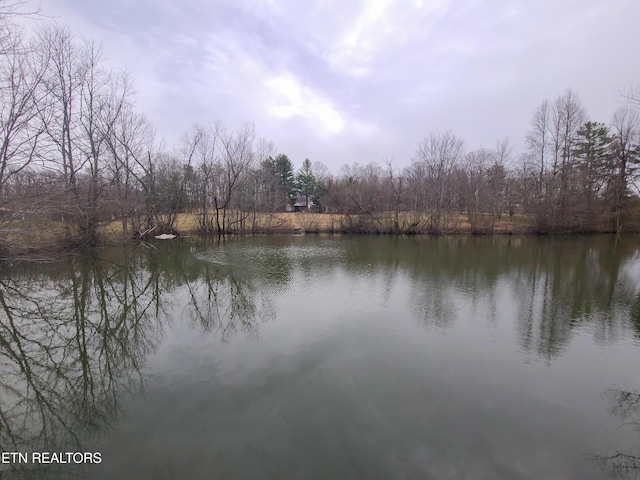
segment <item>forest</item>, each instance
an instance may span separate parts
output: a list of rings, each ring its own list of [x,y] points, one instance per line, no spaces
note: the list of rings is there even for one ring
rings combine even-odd
[[[178,220],[188,215],[199,233],[217,235],[276,231],[281,224],[265,221],[287,211],[311,212],[330,217],[326,231],[370,233],[497,233],[509,221],[511,233],[626,232],[640,230],[640,206],[638,184],[640,153],[640,94],[628,92],[626,105],[619,108],[608,122],[590,119],[576,92],[569,89],[552,99],[543,100],[532,114],[526,137],[526,151],[517,155],[509,139],[498,140],[493,148],[465,149],[464,140],[449,131],[426,133],[424,139],[417,139],[415,153],[404,169],[385,159],[355,159],[333,173],[321,162],[304,159],[297,170],[286,153],[279,153],[273,143],[257,136],[253,123],[232,130],[220,121],[191,127],[178,147],[166,148],[149,119],[136,108],[133,82],[127,73],[110,69],[98,44],[75,36],[66,26],[45,22],[29,33],[15,21],[17,14],[12,3],[0,2],[0,257],[7,258],[20,250],[25,241],[49,229],[65,247],[91,247],[101,243],[107,229],[125,238],[143,238],[161,233],[179,233]]]

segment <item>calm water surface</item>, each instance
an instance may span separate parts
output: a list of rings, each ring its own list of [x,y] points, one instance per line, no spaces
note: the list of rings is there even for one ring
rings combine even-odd
[[[218,242],[184,239],[127,249],[108,249],[50,264],[2,266],[0,272],[0,449],[6,452],[101,452],[99,466],[0,464],[0,478],[197,479],[598,479],[617,475],[633,478],[640,468],[640,381],[640,237],[502,237],[449,237],[433,238],[293,236],[248,238]]]

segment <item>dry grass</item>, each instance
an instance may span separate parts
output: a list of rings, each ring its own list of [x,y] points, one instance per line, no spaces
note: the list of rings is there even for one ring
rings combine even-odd
[[[352,231],[391,233],[395,231],[394,224],[395,216],[390,212],[383,212],[372,215],[352,215],[300,212],[280,212],[276,213],[259,213],[247,217],[244,224],[247,231],[274,233],[300,232],[329,233]],[[533,223],[530,217],[518,213],[512,217],[504,215],[501,219],[497,219],[488,214],[476,216],[474,228],[470,223],[467,214],[450,214],[444,217],[444,222],[438,230],[442,233],[524,233],[530,230]],[[412,233],[427,233],[430,222],[429,215],[404,212],[399,214],[398,221],[401,231],[408,231]],[[178,214],[174,229],[182,234],[199,234],[200,228],[197,212]],[[111,238],[122,236],[122,226],[120,221],[113,221],[101,227],[101,234]],[[415,228],[409,230],[409,226],[416,224]]]
[[[279,213],[258,213],[247,218],[245,225],[246,229],[261,232],[297,232],[330,233],[352,231],[387,233],[395,232],[395,215],[391,212],[381,212],[371,215],[352,215],[299,212],[281,212]],[[473,227],[469,222],[467,214],[448,214],[443,218],[444,222],[437,230],[441,233],[524,233],[530,231],[533,225],[532,218],[518,213],[514,216],[504,215],[499,219],[487,214],[476,215]],[[410,212],[403,212],[398,215],[398,223],[402,232],[425,233],[429,232],[430,218],[429,214],[418,214]],[[196,214],[180,214],[175,229],[182,233],[197,233],[199,229]]]
[[[373,215],[354,215],[282,212],[280,213],[258,213],[245,218],[244,228],[246,232],[275,233],[340,233],[344,232],[363,233],[396,233],[395,216],[392,212],[384,212]],[[525,233],[532,231],[532,218],[522,215],[504,216],[500,219],[493,218],[489,215],[478,215],[472,227],[466,214],[450,214],[444,217],[444,222],[439,225],[437,230],[430,228],[430,218],[427,214],[420,215],[408,212],[398,214],[398,221],[401,233],[482,233],[486,234]],[[62,250],[71,246],[66,237],[63,223],[46,218],[34,218],[25,220],[16,220],[8,224],[0,225],[0,256],[8,256]],[[101,226],[99,232],[102,242],[108,244],[121,243],[124,238],[121,221],[112,221]],[[197,214],[191,213],[178,214],[174,229],[184,235],[198,234],[200,230]],[[415,225],[413,229],[408,227]]]
[[[9,223],[0,224],[0,257],[15,257],[39,255],[47,255],[51,252],[59,251],[65,249],[65,235],[63,223],[50,220],[46,218],[35,217],[27,220],[14,220]]]

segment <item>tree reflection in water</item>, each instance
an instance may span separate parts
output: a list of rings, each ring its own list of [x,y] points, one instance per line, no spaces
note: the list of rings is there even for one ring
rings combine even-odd
[[[519,314],[519,327],[523,350],[536,352],[549,363],[563,352],[577,329],[588,325],[599,344],[609,345],[614,343],[630,329],[637,335],[640,330],[628,313],[632,311],[631,301],[637,294],[637,281],[628,271],[627,267],[637,263],[637,245],[630,241],[618,242],[614,237],[593,237],[587,245],[581,237],[570,238],[561,243],[540,242],[530,245],[529,254],[531,258],[526,268],[521,268],[516,278],[519,284],[518,296],[523,299]]]
[[[0,271],[0,448],[4,451],[89,451],[94,437],[117,419],[123,394],[140,391],[144,385],[144,368],[164,337],[165,328],[174,318],[187,317],[191,327],[226,341],[234,335],[257,336],[261,322],[275,318],[274,297],[283,293],[298,280],[309,277],[327,282],[342,274],[352,283],[373,279],[381,287],[380,302],[393,301],[394,284],[408,285],[408,302],[415,321],[425,328],[449,329],[471,316],[470,322],[495,321],[504,302],[513,314],[516,339],[523,355],[533,354],[550,363],[559,358],[574,336],[586,326],[599,344],[615,343],[617,337],[640,336],[637,241],[614,243],[611,237],[552,239],[511,237],[367,238],[332,240],[274,239],[213,244],[199,241],[163,245],[160,249],[106,250],[93,257],[79,256],[51,265],[22,265]],[[638,472],[634,451],[600,459],[617,471]],[[15,464],[15,478],[26,478],[34,472]],[[619,405],[631,405],[630,397],[611,395]],[[37,478],[52,478],[51,469],[34,473]],[[65,475],[71,473],[69,466],[60,467]]]
[[[259,323],[273,319],[275,315],[275,310],[271,297],[263,290],[256,289],[254,276],[241,272],[235,271],[233,264],[212,264],[204,261],[195,269],[198,275],[193,275],[194,269],[192,265],[189,269],[181,268],[177,271],[187,289],[189,297],[185,310],[190,319],[206,333],[212,333],[220,336],[222,341],[226,341],[239,331],[250,337],[258,335]],[[251,272],[259,277],[259,272]]]
[[[610,405],[609,412],[623,420],[623,426],[633,428],[640,433],[640,393],[630,391],[611,389],[606,392],[609,399]],[[607,455],[597,455],[593,457],[595,463],[601,466],[611,477],[634,478],[640,478],[640,447],[637,452],[618,452]]]
[[[410,239],[391,239],[395,244],[393,249],[367,249],[358,244],[352,255],[361,264],[372,263],[390,278],[399,265],[408,272],[412,279],[410,296],[414,318],[424,327],[445,330],[454,326],[455,322],[468,316],[460,307],[469,304],[475,319],[483,304],[485,317],[490,321],[496,317],[496,312],[507,307],[514,309],[518,339],[523,352],[531,353],[549,363],[559,357],[579,329],[588,325],[597,343],[611,345],[632,331],[640,338],[640,298],[636,270],[639,263],[637,239],[631,238],[618,241],[614,236],[601,236],[557,238],[533,237],[481,237],[457,236]]]
[[[131,257],[107,260],[95,258],[74,257],[63,263],[52,265],[43,273],[35,273],[29,266],[0,278],[0,412],[0,445],[3,451],[23,452],[42,451],[54,452],[84,451],[83,439],[108,427],[119,411],[118,398],[124,392],[141,389],[142,383],[141,369],[147,354],[156,348],[163,333],[159,317],[161,302],[154,271],[134,267]],[[33,474],[35,465],[11,465],[14,469]],[[45,476],[57,469],[47,468],[40,472]],[[67,466],[64,473],[72,474]]]
[[[258,321],[271,318],[274,309],[268,297],[256,302],[258,297],[251,281],[234,275],[231,269],[223,270],[195,261],[193,255],[167,256],[155,251],[128,251],[119,249],[94,256],[78,256],[50,265],[22,265],[0,274],[0,451],[29,453],[35,451],[58,452],[91,451],[90,443],[114,422],[120,412],[119,401],[126,392],[140,392],[144,385],[143,369],[148,357],[160,344],[174,308],[176,290],[186,285],[189,299],[184,308],[203,332],[217,332],[224,340],[238,330],[254,336],[258,329]],[[0,478],[51,478],[82,477],[86,466],[12,464],[0,466]]]

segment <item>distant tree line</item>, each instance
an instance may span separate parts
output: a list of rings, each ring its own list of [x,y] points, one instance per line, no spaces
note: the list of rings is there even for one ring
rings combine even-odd
[[[306,159],[297,171],[286,154],[277,154],[273,143],[257,137],[251,123],[233,131],[221,123],[194,126],[177,149],[165,149],[150,121],[136,109],[132,82],[126,73],[114,71],[104,61],[100,47],[91,41],[77,39],[63,25],[45,24],[29,37],[13,21],[20,3],[0,2],[0,234],[3,239],[26,217],[57,221],[68,244],[91,246],[98,244],[101,226],[117,220],[127,237],[174,231],[179,213],[194,214],[202,233],[221,234],[258,231],[257,215],[286,211],[295,205],[301,209],[338,215],[340,231],[395,232],[399,233],[444,232],[451,228],[451,218],[464,218],[472,232],[490,231],[503,216],[528,215],[538,232],[638,230],[638,165],[640,161],[640,119],[633,90],[628,105],[617,110],[608,124],[590,120],[575,93],[569,90],[552,101],[543,101],[532,116],[525,154],[516,159],[508,139],[498,141],[494,148],[465,151],[463,141],[451,132],[428,134],[419,144],[409,166],[400,170],[391,163],[346,164],[337,174],[330,173],[324,164]]]
[[[537,232],[579,232],[637,230],[640,225],[640,204],[638,198],[638,166],[640,162],[640,113],[632,106],[623,106],[615,112],[609,125],[589,120],[575,92],[568,90],[551,102],[544,100],[533,114],[529,131],[526,136],[528,151],[516,159],[508,139],[498,141],[493,149],[480,148],[465,153],[463,141],[450,132],[430,134],[419,144],[411,164],[399,173],[389,161],[384,168],[373,162],[365,166],[354,164],[343,167],[339,175],[327,180],[325,205],[330,211],[341,212],[346,215],[361,214],[371,217],[370,228],[380,217],[375,212],[390,212],[395,219],[393,225],[398,232],[418,231],[441,232],[452,223],[446,217],[465,215],[471,231],[483,232],[492,231],[496,221],[504,216],[525,215],[533,220],[532,229]]]

